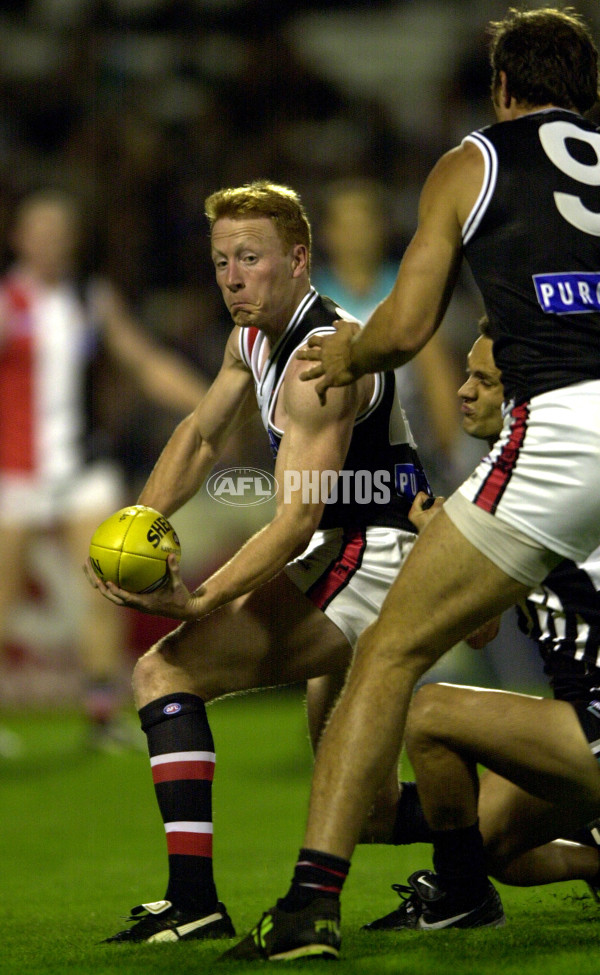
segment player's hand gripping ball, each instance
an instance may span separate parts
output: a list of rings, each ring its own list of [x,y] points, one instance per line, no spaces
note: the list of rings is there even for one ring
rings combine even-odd
[[[91,540],[89,553],[92,566],[97,576],[105,582],[111,581],[120,588],[133,593],[149,593],[161,587],[168,579],[167,557],[173,552],[179,559],[181,552],[179,540],[170,522],[155,509],[142,505],[134,505],[115,512],[97,528]]]

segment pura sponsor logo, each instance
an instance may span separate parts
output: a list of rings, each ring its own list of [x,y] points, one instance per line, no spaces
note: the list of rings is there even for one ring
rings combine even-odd
[[[563,273],[539,274],[533,276],[536,293],[540,306],[544,312],[556,314],[600,312],[600,272],[565,272]]]
[[[421,468],[417,467],[412,463],[399,463],[394,466],[394,477],[396,493],[401,495],[411,501],[416,497],[417,493],[421,491],[431,495],[432,492],[424,472]]]

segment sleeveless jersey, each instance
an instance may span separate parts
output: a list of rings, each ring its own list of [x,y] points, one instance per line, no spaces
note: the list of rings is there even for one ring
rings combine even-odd
[[[517,608],[520,628],[536,642],[545,664],[545,671],[550,677],[555,697],[571,701],[591,700],[600,697],[600,549],[596,549],[584,563],[578,564],[570,560],[564,560],[548,575],[543,584],[532,592],[523,605]]]
[[[485,162],[485,179],[476,203],[463,228],[464,252],[483,297],[490,324],[496,364],[501,371],[507,399],[519,403],[550,390],[580,382],[600,378],[600,130],[582,117],[566,110],[548,109],[496,124],[465,137],[479,147]]]
[[[344,469],[326,503],[319,528],[354,528],[364,526],[384,526],[401,528],[414,534],[415,529],[408,519],[408,512],[418,491],[431,491],[417,453],[410,429],[398,398],[394,372],[376,373],[374,393],[366,409],[356,418]],[[288,364],[313,333],[334,332],[333,322],[340,318],[354,320],[332,301],[311,289],[296,310],[285,331],[264,360],[266,336],[254,326],[240,331],[240,354],[253,375],[259,409],[275,458],[284,432],[275,426],[273,418],[277,399]],[[308,492],[319,489],[313,479],[307,486]],[[307,478],[314,478],[316,472],[298,472]]]

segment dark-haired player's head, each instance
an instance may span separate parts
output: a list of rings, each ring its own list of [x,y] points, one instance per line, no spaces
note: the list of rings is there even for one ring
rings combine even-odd
[[[492,39],[490,53],[492,72],[492,95],[496,103],[500,85],[500,72],[506,73],[508,93],[520,105],[531,108],[551,105],[584,113],[590,109],[598,99],[598,53],[589,29],[578,13],[571,7],[560,10],[548,7],[529,11],[510,9],[504,20],[490,23],[489,29]]]
[[[474,438],[487,440],[490,445],[496,440],[503,426],[502,407],[504,393],[501,374],[496,366],[493,354],[493,343],[488,331],[488,317],[483,317],[478,324],[480,333],[467,356],[467,379],[457,392],[461,400],[462,426],[466,433]]]

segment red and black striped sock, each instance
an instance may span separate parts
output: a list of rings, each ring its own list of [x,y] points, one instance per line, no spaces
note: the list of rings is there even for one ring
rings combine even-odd
[[[212,852],[212,784],[215,761],[214,744],[203,700],[197,696],[186,692],[162,696],[139,710],[142,727],[147,736],[155,791],[166,832],[169,867],[169,880],[165,898],[182,910],[197,912],[199,916],[210,913],[216,905],[217,895],[213,877]]]
[[[350,861],[333,855],[310,849],[301,848],[290,888],[286,896],[278,901],[278,906],[283,910],[292,912],[302,909],[313,900],[324,897],[335,898],[339,897],[350,867]]]

